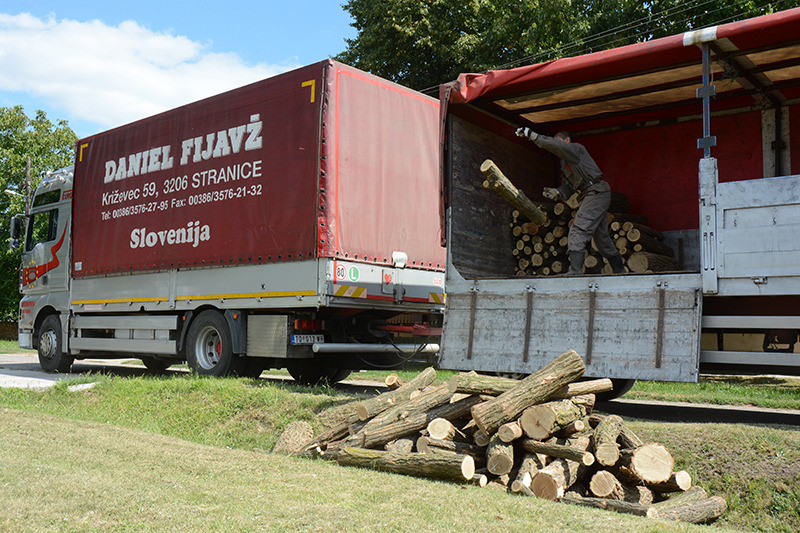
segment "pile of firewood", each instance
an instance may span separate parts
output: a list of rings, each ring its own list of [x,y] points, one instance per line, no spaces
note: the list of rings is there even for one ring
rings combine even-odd
[[[455,375],[450,381],[434,387],[435,369],[428,368],[408,383],[386,380],[392,390],[354,404],[343,423],[312,438],[308,424],[291,424],[283,434],[275,451],[335,460],[340,464],[500,488],[508,492],[669,520],[706,522],[720,516],[726,509],[725,499],[707,496],[701,488],[693,487],[688,472],[674,470],[674,459],[662,444],[641,441],[619,417],[593,414],[596,393],[612,390],[611,380],[578,381],[585,369],[582,358],[571,349],[537,372],[521,380],[467,373]]]
[[[517,263],[516,274],[522,276],[540,276],[555,275],[565,272],[569,269],[567,246],[567,236],[578,206],[577,196],[573,196],[569,201],[552,204],[539,204],[540,210],[547,214],[547,219],[541,226],[531,222],[517,210],[513,210],[510,224],[514,245],[512,252]],[[683,266],[675,257],[674,250],[664,243],[664,235],[650,226],[647,216],[629,214],[630,204],[625,194],[614,191],[608,217],[608,230],[617,247],[625,265],[629,271],[639,273],[684,270]],[[606,259],[601,256],[593,240],[584,261],[584,272],[592,274],[611,274],[612,270]]]

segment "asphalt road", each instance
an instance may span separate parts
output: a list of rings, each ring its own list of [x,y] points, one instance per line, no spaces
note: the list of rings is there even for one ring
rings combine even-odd
[[[747,406],[723,406],[707,404],[629,400],[622,398],[613,401],[598,403],[595,410],[610,414],[617,414],[625,418],[672,422],[727,423],[800,426],[800,410],[788,410],[770,409]],[[71,374],[49,374],[41,371],[36,354],[0,354],[0,387],[45,388],[60,380],[81,377],[95,373],[106,373],[122,376],[136,376],[152,374],[142,365],[126,364],[126,360],[81,360],[75,362]],[[357,394],[376,395],[388,389],[381,383],[356,380],[347,380],[335,385],[338,389]],[[261,379],[280,381],[292,380],[288,377],[263,374]],[[176,374],[187,372],[180,369],[170,369],[166,372]]]

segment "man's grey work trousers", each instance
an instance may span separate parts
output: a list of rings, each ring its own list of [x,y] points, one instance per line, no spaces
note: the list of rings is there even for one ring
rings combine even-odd
[[[608,232],[608,220],[607,215],[611,198],[610,190],[606,184],[605,191],[588,190],[578,210],[568,236],[568,251],[573,252],[585,252],[593,237],[598,250],[603,257],[610,258],[616,255],[618,251]]]

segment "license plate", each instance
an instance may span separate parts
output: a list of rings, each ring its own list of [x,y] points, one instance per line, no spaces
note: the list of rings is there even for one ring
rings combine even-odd
[[[320,334],[304,334],[300,335],[291,335],[291,341],[293,345],[304,345],[317,344],[324,343],[324,336]]]

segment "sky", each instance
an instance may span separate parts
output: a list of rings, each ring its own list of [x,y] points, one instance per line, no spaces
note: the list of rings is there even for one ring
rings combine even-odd
[[[29,117],[42,110],[52,122],[67,120],[71,129],[81,138],[212,95],[334,56],[346,48],[345,39],[357,37],[350,15],[340,6],[345,0],[285,0],[197,2],[174,0],[120,2],[87,0],[72,2],[25,0],[1,0],[0,5],[0,107],[22,105]]]

